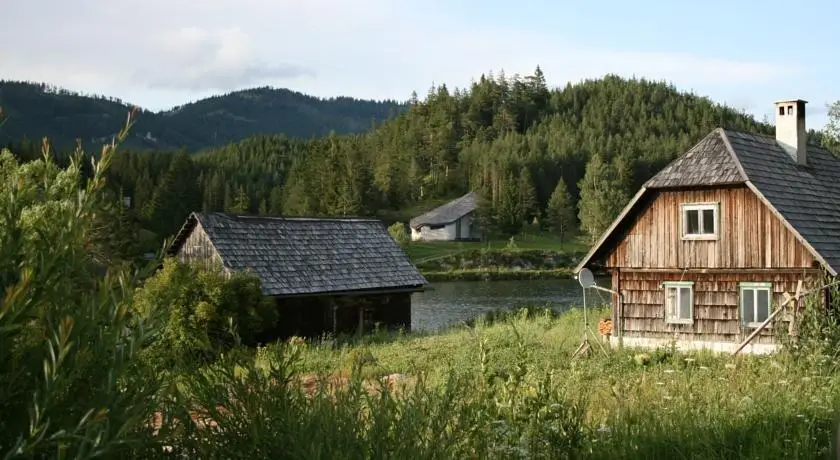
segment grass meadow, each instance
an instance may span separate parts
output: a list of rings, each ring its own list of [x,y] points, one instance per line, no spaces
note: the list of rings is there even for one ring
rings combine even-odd
[[[377,449],[406,454],[414,458],[597,458],[624,459],[681,458],[828,458],[833,446],[832,435],[840,405],[840,373],[829,355],[795,359],[783,353],[771,356],[723,356],[704,352],[682,353],[666,348],[652,351],[603,349],[591,340],[590,355],[575,359],[570,357],[582,340],[582,316],[579,309],[560,315],[523,310],[518,314],[456,328],[434,335],[410,334],[376,334],[352,343],[294,341],[260,349],[256,355],[256,368],[270,367],[267,363],[284,361],[286,372],[292,371],[312,394],[331,394],[332,406],[346,404],[371,415],[357,429],[366,434],[352,442],[362,458],[378,458]],[[594,312],[593,334],[598,320],[610,313],[604,310]],[[370,434],[375,429],[386,430],[381,440]],[[382,443],[379,447],[357,443]],[[437,443],[427,437],[439,436]]]

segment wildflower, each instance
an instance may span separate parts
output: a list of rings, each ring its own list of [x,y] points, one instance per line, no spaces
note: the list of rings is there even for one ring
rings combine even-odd
[[[789,382],[786,380],[780,380],[778,383],[781,385],[787,385]]]
[[[675,372],[673,369],[667,369],[663,371],[666,372],[664,373],[671,374]]]
[[[706,366],[699,366],[699,369],[703,370],[707,370],[710,369]]]
[[[695,361],[695,359],[693,358],[685,358],[684,361],[690,363]]]
[[[728,369],[732,370],[736,368],[736,365],[731,363],[727,363],[726,365],[725,363],[725,368]]]
[[[598,432],[603,433],[610,433],[611,431],[609,427],[608,427],[602,423],[597,430]]]
[[[661,386],[666,384],[663,382],[656,382],[656,384]]]

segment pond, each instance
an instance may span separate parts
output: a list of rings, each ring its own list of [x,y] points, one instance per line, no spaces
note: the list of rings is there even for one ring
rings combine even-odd
[[[582,306],[582,288],[574,278],[553,280],[483,281],[442,282],[429,284],[430,290],[412,294],[412,330],[421,331],[436,331],[463,321],[473,319],[489,311],[505,309],[513,309],[526,305],[538,306],[547,305],[559,313],[573,306]],[[589,289],[587,293],[587,306],[599,305],[610,301],[610,293]],[[609,278],[597,278],[598,286],[610,287]]]

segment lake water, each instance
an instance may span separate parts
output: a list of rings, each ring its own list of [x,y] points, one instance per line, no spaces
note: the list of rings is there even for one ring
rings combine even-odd
[[[431,283],[428,291],[412,294],[412,330],[433,331],[475,318],[489,311],[504,309],[514,309],[524,305],[549,306],[556,311],[561,312],[573,306],[582,306],[582,288],[575,279],[554,280],[490,281],[450,282]],[[587,306],[599,305],[610,301],[610,293],[589,289],[587,293]],[[610,278],[598,278],[597,282],[599,286],[610,287]]]

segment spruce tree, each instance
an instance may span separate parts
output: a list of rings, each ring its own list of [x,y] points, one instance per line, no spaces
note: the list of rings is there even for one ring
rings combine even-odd
[[[626,185],[622,184],[614,167],[604,161],[601,155],[596,153],[588,163],[584,176],[580,183],[581,194],[579,204],[579,215],[582,231],[589,235],[591,242],[595,242],[617,216],[627,201]]]
[[[562,244],[566,238],[574,227],[575,221],[575,214],[571,196],[564,180],[560,178],[549,200],[546,210],[546,214],[550,230],[556,232]]]

